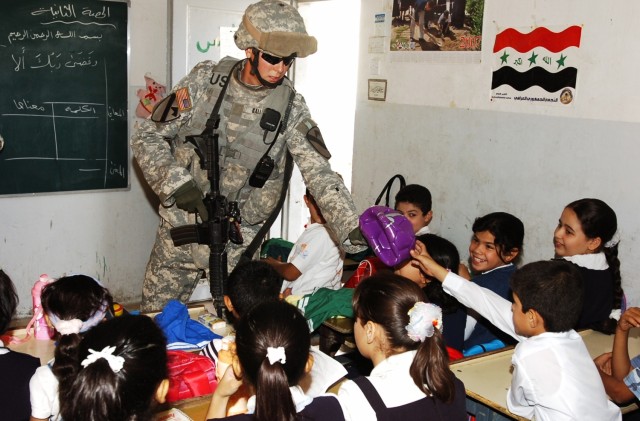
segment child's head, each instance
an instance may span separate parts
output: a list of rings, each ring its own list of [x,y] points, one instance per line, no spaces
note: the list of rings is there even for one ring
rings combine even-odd
[[[460,261],[459,254],[455,246],[447,240],[434,234],[423,234],[415,238],[423,243],[431,257],[441,266],[457,274],[459,269]],[[428,274],[423,272],[419,267],[412,264],[411,258],[399,264],[394,270],[394,273],[405,277],[416,283],[421,287],[424,288],[431,284],[438,285],[441,283],[437,282]]]
[[[312,194],[310,192],[308,188],[307,188],[303,197],[305,204],[309,210],[311,219],[312,222],[324,224],[326,221],[323,216],[321,210]]]
[[[394,208],[407,218],[411,223],[414,229],[414,232],[418,232],[422,228],[428,225],[431,221],[433,216],[432,209],[432,197],[430,192],[426,187],[415,184],[410,184],[399,190],[395,197],[395,204]]]
[[[255,417],[258,421],[295,419],[296,409],[290,393],[289,387],[297,384],[306,372],[310,371],[313,360],[309,353],[310,345],[310,332],[305,318],[295,307],[283,301],[271,301],[256,305],[240,320],[236,333],[236,347],[243,378],[256,388],[256,408]],[[235,366],[236,373],[241,370]]]
[[[502,212],[494,212],[478,218],[474,222],[472,227],[473,235],[469,246],[470,264],[474,272],[485,272],[515,261],[522,251],[524,234],[524,225],[518,218],[508,213]]]
[[[596,253],[604,250],[607,243],[611,241],[617,230],[617,218],[615,212],[604,202],[598,199],[585,198],[573,202],[567,205],[561,215],[557,226],[554,232],[554,241],[555,253],[557,257],[565,257],[582,254]],[[617,253],[617,244],[610,244],[610,248],[615,248]]]
[[[92,329],[81,339],[78,335],[74,344],[76,351],[62,361],[55,361],[59,374],[60,413],[62,418],[70,420],[89,419],[96,421],[121,420],[151,420],[151,410],[154,399],[162,404],[168,388],[168,377],[166,341],[160,328],[147,316],[124,315],[107,321]]]
[[[276,271],[268,264],[262,261],[250,261],[239,263],[230,274],[227,281],[224,300],[227,308],[233,315],[237,319],[243,317],[249,309],[255,305],[265,301],[275,301],[279,299],[279,295],[282,283],[282,280]]]
[[[355,317],[354,332],[357,347],[361,354],[375,362],[376,355],[381,354],[386,358],[390,356],[412,350],[418,350],[410,368],[410,374],[415,384],[426,394],[434,394],[438,399],[448,402],[453,399],[454,389],[454,377],[448,367],[448,356],[441,332],[442,326],[441,313],[436,317],[437,306],[429,305],[425,307],[427,299],[419,286],[406,278],[393,274],[377,274],[361,282],[354,293],[353,308]],[[420,317],[424,323],[416,323]],[[437,319],[439,327],[433,327]]]
[[[105,288],[95,279],[86,275],[72,275],[63,277],[45,286],[42,292],[41,300],[44,312],[55,329],[62,335],[82,333],[96,325],[105,317],[106,313],[111,307],[113,301],[109,291]]]
[[[18,303],[18,299],[13,282],[5,272],[0,268],[0,335],[5,333],[11,321]]]
[[[531,336],[538,316],[542,321],[542,326],[546,332],[563,332],[572,329],[576,324],[581,313],[583,296],[581,275],[575,265],[563,260],[551,260],[530,263],[517,270],[511,278],[510,284],[514,299],[513,308],[513,316],[516,333],[525,336]]]

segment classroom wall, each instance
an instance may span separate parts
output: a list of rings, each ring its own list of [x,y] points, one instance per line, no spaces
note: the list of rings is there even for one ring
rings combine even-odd
[[[122,191],[4,197],[0,195],[0,265],[16,284],[20,302],[17,313],[20,317],[29,315],[32,309],[30,290],[42,272],[54,277],[70,273],[85,273],[99,278],[111,291],[116,299],[124,303],[139,301],[144,270],[153,242],[158,221],[156,200],[130,161],[130,190]],[[134,90],[144,86],[144,73],[151,72],[161,80],[167,80],[167,2],[155,0],[133,0],[129,9],[130,35],[130,123],[134,124],[133,111],[137,102]]]
[[[571,201],[584,197],[596,197],[605,201],[616,211],[621,239],[619,252],[625,291],[632,304],[640,305],[640,287],[634,275],[640,271],[640,220],[634,215],[639,202],[636,194],[640,171],[637,164],[640,152],[637,134],[640,130],[639,81],[636,75],[640,57],[637,53],[639,3],[628,0],[612,5],[592,0],[520,0],[485,0],[482,62],[473,64],[442,64],[411,55],[431,53],[370,53],[367,47],[371,36],[375,35],[374,13],[391,12],[391,0],[362,1],[358,88],[353,166],[353,194],[360,210],[371,205],[388,179],[395,173],[402,173],[409,182],[427,185],[433,194],[434,212],[433,230],[455,243],[463,258],[467,258],[471,226],[476,217],[494,211],[508,211],[520,217],[525,225],[524,262],[551,258],[553,254],[552,235],[563,207]],[[524,103],[497,104],[490,101],[492,49],[496,33],[506,28],[565,27],[575,24],[583,25],[576,97],[573,106],[563,108]],[[367,100],[367,82],[369,78],[388,80],[387,100],[382,102]],[[379,61],[379,74],[372,74],[372,61]]]

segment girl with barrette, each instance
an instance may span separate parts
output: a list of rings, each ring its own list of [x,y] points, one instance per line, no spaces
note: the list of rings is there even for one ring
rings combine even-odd
[[[361,354],[372,361],[374,367],[369,376],[347,381],[341,385],[338,395],[348,420],[401,419],[407,421],[425,419],[457,421],[467,420],[464,385],[455,376],[449,368],[449,361],[442,334],[442,312],[438,306],[428,303],[422,289],[415,283],[401,276],[390,274],[378,274],[367,279],[357,286],[353,299],[353,305],[355,318],[354,331],[356,344]]]
[[[63,363],[75,349],[81,335],[97,325],[103,320],[111,308],[113,301],[109,292],[99,281],[92,277],[78,274],[62,277],[44,287],[42,291],[41,300],[44,313],[48,322],[56,331],[57,346],[54,355],[54,360],[38,368],[30,381],[31,421],[58,419],[59,408],[58,389],[59,378],[65,373],[66,368]]]
[[[69,345],[69,355],[62,361],[56,360],[56,364],[63,363],[64,370],[59,370],[60,415],[63,420],[120,421],[151,421],[155,409],[154,402],[164,403],[169,385],[167,364],[166,341],[161,330],[150,317],[138,315],[126,315],[105,321],[88,332],[84,337],[76,336],[76,341]]]
[[[609,334],[614,333],[624,305],[620,269],[620,262],[618,258],[618,245],[617,218],[615,212],[602,199],[584,198],[570,203],[564,208],[554,232],[553,240],[556,258],[568,260],[578,267],[582,275],[584,292],[583,310],[575,329],[591,328]]]
[[[237,356],[225,372],[212,398],[207,416],[208,419],[222,419],[268,421],[321,420],[345,420],[340,404],[334,395],[322,395],[312,399],[304,394],[298,383],[312,368],[313,358],[309,351],[310,347],[310,332],[305,318],[294,306],[282,301],[259,303],[240,319],[236,332],[236,348]],[[225,413],[229,397],[237,391],[242,382],[248,383],[254,394],[248,401],[248,413],[226,417]]]

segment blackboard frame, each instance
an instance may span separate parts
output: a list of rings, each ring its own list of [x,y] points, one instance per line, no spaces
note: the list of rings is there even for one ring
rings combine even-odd
[[[5,150],[0,150],[0,197],[119,191],[131,190],[130,117],[131,108],[129,79],[130,52],[129,0],[66,0],[60,3],[52,3],[47,0],[3,0],[0,10],[6,10],[20,3],[21,10],[29,8],[23,33],[13,32],[12,40],[33,41],[45,31],[28,28],[29,20],[33,15],[49,16],[47,35],[50,39],[48,57],[35,47],[30,58],[29,46],[22,48],[24,58],[12,53],[10,65],[21,65],[23,70],[36,72],[42,67],[50,73],[57,71],[62,72],[60,87],[49,88],[59,81],[45,78],[46,88],[40,89],[16,82],[15,86],[28,86],[27,91],[36,95],[42,91],[60,93],[66,99],[45,101],[41,99],[33,102],[23,98],[12,98],[15,115],[0,106],[0,136],[4,137]],[[34,155],[16,156],[10,154],[13,144],[31,137],[31,125],[39,136],[34,136],[38,142],[43,138],[37,130],[38,125],[30,122],[39,120],[54,120],[55,157],[41,155],[40,145],[33,139]],[[28,136],[5,136],[7,132],[11,133],[7,120],[35,110],[37,115],[29,115],[31,121],[25,125]],[[100,66],[101,59],[105,60],[101,71],[105,79],[97,81],[91,73],[71,77],[63,73],[76,66],[82,70]],[[67,46],[52,34],[72,34],[75,39]],[[98,115],[84,120],[103,120],[94,127],[77,117],[83,113]],[[98,87],[97,96],[105,100],[92,102],[95,94],[92,87],[79,83],[83,79]],[[0,58],[3,50],[7,50],[8,28],[0,39]],[[81,93],[84,98],[77,102],[68,99],[68,92]],[[78,42],[89,43],[98,38],[102,45],[79,46]],[[92,33],[83,32],[84,26],[100,27]],[[66,32],[53,28],[56,24],[71,28]],[[59,159],[63,151],[69,155]],[[75,91],[73,87],[77,80],[79,84]],[[116,67],[110,66],[107,62],[114,62]],[[39,77],[33,77],[33,82],[39,81]],[[116,35],[110,36],[109,31]]]

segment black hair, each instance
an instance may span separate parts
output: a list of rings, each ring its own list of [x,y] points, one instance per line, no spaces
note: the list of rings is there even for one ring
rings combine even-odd
[[[250,308],[259,303],[266,301],[278,301],[279,295],[282,284],[282,279],[275,270],[268,263],[261,261],[249,261],[240,263],[236,266],[230,274],[227,280],[226,293],[231,301],[236,311],[242,318]]]
[[[257,305],[241,318],[236,333],[237,354],[243,371],[243,377],[256,388],[256,407],[254,416],[256,421],[293,421],[297,418],[295,405],[288,387],[297,385],[304,374],[309,355],[310,343],[310,332],[305,318],[294,306],[282,301],[269,301]],[[268,348],[284,347],[286,362],[270,362],[267,357]]]
[[[48,284],[43,288],[41,298],[43,309],[46,314],[57,316],[61,320],[65,320],[78,319],[84,321],[88,320],[93,314],[103,306],[106,301],[108,309],[112,307],[113,300],[108,290],[91,277],[86,275],[72,275],[59,278],[53,282]]]
[[[600,238],[601,243],[596,252],[604,252],[612,278],[613,292],[614,290],[613,305],[613,309],[620,309],[622,304],[623,291],[621,281],[620,262],[618,256],[618,243],[612,244],[608,247],[604,245],[612,240],[617,230],[617,217],[613,209],[602,200],[591,198],[584,198],[570,203],[565,207],[574,211],[580,222],[581,228],[586,237],[590,239]],[[608,326],[605,330],[613,332],[617,322],[613,319],[608,322],[613,326]]]
[[[449,358],[441,332],[436,328],[433,336],[419,343],[409,337],[406,328],[410,320],[408,313],[417,302],[426,302],[427,300],[421,288],[416,284],[407,278],[393,274],[380,273],[363,280],[357,287],[354,293],[353,302],[354,315],[357,323],[364,325],[370,321],[379,325],[385,330],[390,349],[385,351],[388,356],[411,350],[418,350],[410,368],[410,374],[416,386],[426,394],[434,396],[445,403],[452,402],[455,396],[455,377],[449,368]]]
[[[574,328],[581,314],[583,301],[583,288],[581,275],[577,267],[568,261],[560,260],[540,261],[527,264],[515,271],[510,281],[511,290],[519,299],[522,304],[522,311],[527,312],[530,308],[539,313],[544,321],[545,330],[549,332],[564,332]]]
[[[447,240],[434,234],[425,234],[416,237],[416,239],[422,242],[425,246],[427,251],[436,263],[454,273],[458,274],[460,262],[459,254],[454,244]],[[429,300],[441,306],[443,313],[446,314],[454,313],[461,306],[457,299],[443,291],[442,283],[432,278],[423,289]]]
[[[13,283],[9,276],[0,268],[0,334],[4,334],[7,330],[11,321],[18,303],[18,297]]]
[[[472,231],[475,233],[486,231],[490,232],[494,237],[494,243],[498,255],[503,263],[506,263],[505,256],[515,249],[519,252],[514,261],[518,259],[523,249],[524,227],[522,221],[513,215],[505,212],[493,212],[478,218],[473,222]]]
[[[60,414],[63,419],[72,420],[89,419],[93,421],[146,421],[152,418],[152,404],[157,388],[163,380],[168,378],[166,340],[161,330],[150,317],[140,315],[124,315],[104,322],[87,332],[83,338],[74,334],[76,351],[70,354],[73,358],[67,357],[60,360],[57,355],[53,366],[64,367],[64,376],[60,377],[59,390]],[[114,347],[113,356],[124,358],[124,365],[117,374],[103,357],[84,367],[80,364],[90,354],[90,350],[101,351],[106,347]]]
[[[44,313],[50,316],[54,315],[61,320],[67,320],[78,319],[82,321],[88,320],[106,304],[108,309],[112,307],[113,300],[108,290],[102,286],[93,278],[86,275],[73,275],[62,277],[47,285],[42,289],[41,300]],[[58,334],[58,344],[55,350],[55,361],[76,360],[77,345],[81,338],[80,333],[75,333],[62,335]],[[54,364],[52,371],[60,382],[67,374],[66,365]]]
[[[430,190],[422,185],[414,184],[409,184],[398,191],[395,197],[395,207],[396,209],[399,202],[406,202],[418,206],[425,215],[432,210],[432,198]]]

